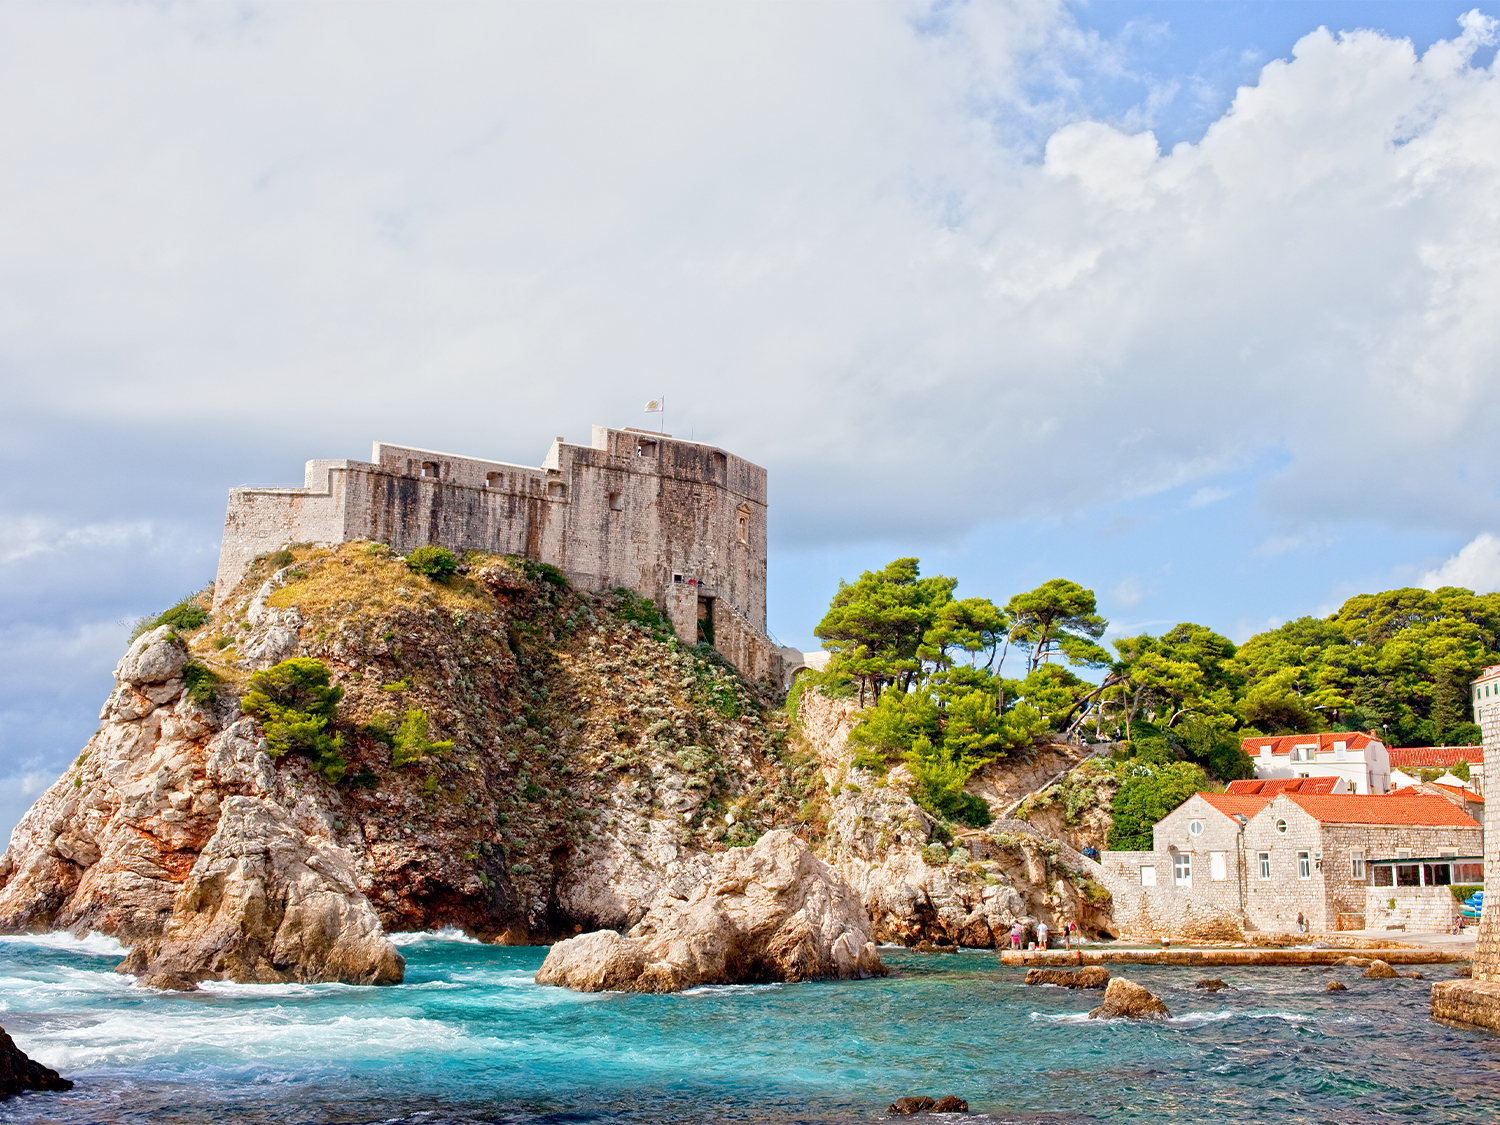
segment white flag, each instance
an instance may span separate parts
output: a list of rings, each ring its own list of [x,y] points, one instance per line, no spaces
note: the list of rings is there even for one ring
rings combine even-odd
[[[659,400],[653,399],[646,404],[644,411],[646,413],[660,412],[664,411],[664,398]]]

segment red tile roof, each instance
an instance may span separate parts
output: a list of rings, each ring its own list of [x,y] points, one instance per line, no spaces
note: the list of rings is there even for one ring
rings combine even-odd
[[[1315,819],[1324,823],[1351,823],[1389,825],[1421,825],[1467,827],[1479,827],[1477,823],[1452,802],[1444,797],[1431,794],[1395,795],[1310,795],[1292,792],[1285,797],[1295,803]]]
[[[1461,761],[1482,765],[1484,759],[1483,746],[1453,746],[1449,747],[1420,747],[1392,748],[1388,750],[1391,765],[1395,767],[1435,768],[1452,766]]]
[[[1257,794],[1268,798],[1282,792],[1290,792],[1331,794],[1340,778],[1328,776],[1324,777],[1277,779],[1248,779],[1231,782],[1225,791],[1231,795],[1246,795]]]
[[[1262,747],[1269,744],[1273,755],[1289,754],[1294,747],[1316,743],[1319,751],[1333,751],[1335,742],[1343,741],[1348,750],[1362,750],[1375,740],[1364,732],[1324,732],[1315,734],[1247,738],[1242,740],[1242,749],[1253,757],[1259,755]]]
[[[1465,801],[1483,803],[1484,797],[1476,791],[1465,787],[1460,787],[1434,782],[1430,784],[1441,790]]]
[[[1196,795],[1202,798],[1213,807],[1225,815],[1232,816],[1236,814],[1251,816],[1260,811],[1268,802],[1268,798],[1260,796],[1234,794],[1230,793],[1199,793]]]

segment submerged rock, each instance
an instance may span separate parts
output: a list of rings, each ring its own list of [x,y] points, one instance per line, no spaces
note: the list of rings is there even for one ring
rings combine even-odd
[[[938,1099],[932,1111],[936,1113],[967,1113],[969,1108],[966,1101],[950,1094]]]
[[[1340,982],[1336,981],[1332,981],[1326,986],[1325,991],[1330,992],[1345,991],[1347,990],[1347,986]]]
[[[1419,980],[1425,979],[1424,975],[1419,971],[1411,970],[1413,971],[1401,971],[1398,975],[1403,978]]]
[[[1051,985],[1070,988],[1099,989],[1106,988],[1110,980],[1110,975],[1107,969],[1099,966],[1092,966],[1075,970],[1065,970],[1036,968],[1028,970],[1024,981],[1025,985]]]
[[[5,1098],[26,1091],[63,1091],[71,1089],[75,1083],[61,1077],[58,1072],[32,1060],[19,1049],[5,1030],[0,1027],[0,1098]]]
[[[1125,978],[1116,977],[1110,980],[1103,1003],[1088,1013],[1089,1018],[1114,1018],[1159,1019],[1168,1018],[1170,1014],[1162,1000],[1140,985]]]
[[[1205,978],[1196,982],[1193,987],[1196,989],[1201,989],[1213,992],[1225,989],[1229,987],[1222,979],[1216,978]]]
[[[919,1113],[933,1111],[937,1104],[930,1096],[908,1096],[897,1098],[888,1108],[886,1113],[896,1115],[913,1115]]]
[[[1384,979],[1397,978],[1401,975],[1386,962],[1382,960],[1374,960],[1362,975],[1366,978],[1377,979]]]
[[[625,938],[611,931],[598,931],[555,943],[535,977],[536,981],[586,991],[672,992],[704,984],[870,977],[886,973],[870,938],[869,919],[848,884],[786,829],[764,835],[753,847],[733,849],[718,859],[701,884],[684,896],[669,890]]]

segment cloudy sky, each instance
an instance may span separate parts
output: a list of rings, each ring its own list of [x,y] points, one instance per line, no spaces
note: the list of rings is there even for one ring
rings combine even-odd
[[[769,468],[772,488],[771,631],[803,648],[838,579],[909,553],[997,601],[1059,574],[1092,586],[1118,633],[1199,620],[1236,638],[1370,590],[1443,581],[1500,589],[1500,366],[1500,104],[1495,3],[1014,2],[1005,4],[3,4],[0,18],[0,837],[87,741],[132,620],[208,583],[230,485],[299,483],[308,457],[366,457],[373,438],[535,464],[555,434],[586,442],[589,424],[641,425],[644,400],[665,393],[670,431],[722,445]]]

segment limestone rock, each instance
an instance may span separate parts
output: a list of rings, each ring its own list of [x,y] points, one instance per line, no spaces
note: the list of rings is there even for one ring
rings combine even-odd
[[[588,991],[672,992],[704,984],[870,977],[885,973],[870,937],[868,917],[848,885],[789,831],[777,830],[764,835],[752,848],[731,849],[715,863],[706,880],[683,898],[669,889],[625,938],[604,930],[555,943],[536,976],[537,982]]]
[[[914,1115],[920,1113],[933,1111],[937,1103],[929,1096],[907,1096],[898,1098],[888,1107],[887,1113],[894,1115]]]
[[[935,1113],[967,1113],[969,1108],[966,1101],[950,1094],[938,1099],[932,1110]]]
[[[1162,1000],[1140,985],[1125,978],[1116,977],[1110,980],[1103,1003],[1089,1012],[1089,1018],[1116,1018],[1161,1019],[1168,1018],[1170,1014]]]
[[[120,683],[134,686],[160,684],[171,680],[181,672],[188,660],[187,649],[177,640],[175,631],[170,625],[162,625],[144,634],[135,640],[117,666],[115,674]]]
[[[32,1060],[19,1049],[4,1029],[0,1027],[0,1098],[6,1098],[25,1091],[63,1091],[73,1088],[74,1082],[61,1077],[58,1072]]]
[[[1347,991],[1347,986],[1340,982],[1332,981],[1326,986],[1325,991],[1330,992]]]
[[[1213,992],[1225,989],[1229,987],[1222,979],[1216,978],[1205,978],[1196,982],[1193,987],[1196,989],[1201,989]]]
[[[1334,963],[1336,966],[1349,967],[1368,968],[1373,962],[1369,959],[1350,955],[1340,959]]]
[[[1398,975],[1403,978],[1419,980],[1425,979],[1424,975],[1419,971],[1412,970],[1410,971],[1401,971]]]
[[[261,982],[334,980],[353,984],[387,984],[401,981],[405,963],[384,934],[378,917],[359,888],[348,853],[300,831],[285,808],[262,798],[234,795],[223,802],[217,831],[207,843],[174,902],[172,913],[160,940],[146,945],[143,982],[169,988],[207,977]]]
[[[1366,978],[1381,979],[1397,978],[1401,975],[1385,961],[1377,959],[1373,961],[1362,975]]]
[[[1069,970],[1034,968],[1028,970],[1024,981],[1025,985],[1052,985],[1069,988],[1102,989],[1107,987],[1111,978],[1109,971],[1101,966],[1090,966],[1076,970]]]

